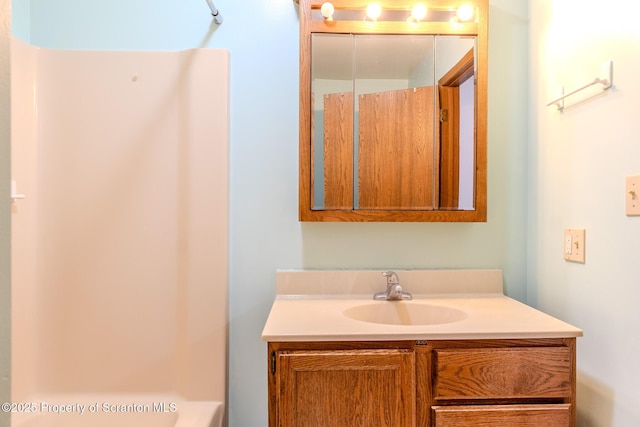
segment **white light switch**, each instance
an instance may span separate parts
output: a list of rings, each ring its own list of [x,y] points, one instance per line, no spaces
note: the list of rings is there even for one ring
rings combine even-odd
[[[634,176],[627,176],[625,180],[626,214],[628,216],[640,216],[640,175],[636,175]]]
[[[585,229],[564,229],[564,259],[567,261],[585,263]]]

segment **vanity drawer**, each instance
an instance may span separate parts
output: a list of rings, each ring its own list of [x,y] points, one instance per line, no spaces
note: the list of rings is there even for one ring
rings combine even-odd
[[[435,349],[435,360],[434,397],[436,401],[466,399],[503,399],[526,398],[563,398],[571,396],[572,390],[571,351],[566,347],[517,347],[512,348],[485,348]]]
[[[544,405],[480,405],[458,406],[433,406],[435,427],[535,427],[545,426],[562,427],[571,425],[571,404],[548,404]]]

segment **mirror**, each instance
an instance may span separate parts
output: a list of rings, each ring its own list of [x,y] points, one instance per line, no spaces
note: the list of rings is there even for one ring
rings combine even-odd
[[[312,59],[311,63],[313,174],[313,210],[334,209],[420,209],[424,210],[443,209],[473,210],[474,158],[474,63],[475,37],[419,35],[380,35],[312,34],[311,43]]]
[[[387,16],[395,14],[403,19],[386,22],[351,21],[363,11],[348,8],[348,2],[333,2],[336,14],[343,13],[341,20],[327,21],[316,13],[323,3],[301,0],[300,209],[301,221],[486,221],[486,0],[481,0],[475,6],[476,22],[454,23],[455,7],[462,4],[452,1],[445,2],[431,14],[437,22],[407,22],[407,6],[391,10]]]

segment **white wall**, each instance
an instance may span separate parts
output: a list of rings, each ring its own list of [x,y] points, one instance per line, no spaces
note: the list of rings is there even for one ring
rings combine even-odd
[[[640,254],[640,217],[625,217],[624,179],[626,175],[640,174],[640,122],[638,118],[638,99],[640,95],[640,27],[637,22],[640,4],[622,0],[613,0],[605,4],[594,0],[530,0],[531,31],[531,70],[529,176],[529,215],[528,300],[542,309],[584,329],[584,337],[578,340],[578,393],[579,427],[640,426],[640,373],[637,362],[640,346],[638,335],[640,292],[638,266]],[[564,84],[567,92],[587,83],[599,74],[601,62],[613,59],[615,88],[605,93],[596,88],[568,98],[564,112],[544,105],[555,96],[557,86]],[[585,265],[565,262],[562,257],[564,227],[586,228],[586,261]]]
[[[297,4],[290,0],[214,1],[225,18],[220,28],[213,24],[206,3],[200,0],[181,1],[117,0],[99,3],[82,0],[31,0],[30,19],[17,19],[22,24],[15,32],[39,46],[73,49],[180,49],[199,46],[221,47],[230,50],[231,78],[231,126],[230,359],[229,363],[230,425],[236,427],[258,427],[267,425],[266,346],[259,338],[274,295],[275,270],[281,268],[499,268],[504,269],[506,292],[523,301],[526,297],[526,233],[526,176],[528,36],[527,0],[491,0],[489,42],[489,133],[488,222],[480,224],[350,224],[302,224],[297,221],[298,139],[298,47],[299,27]]]

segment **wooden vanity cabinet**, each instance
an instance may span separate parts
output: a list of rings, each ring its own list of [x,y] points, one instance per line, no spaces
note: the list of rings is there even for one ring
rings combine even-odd
[[[468,427],[485,426],[500,427],[576,426],[575,389],[575,338],[561,339],[414,341],[372,342],[269,343],[269,427],[315,426]]]

